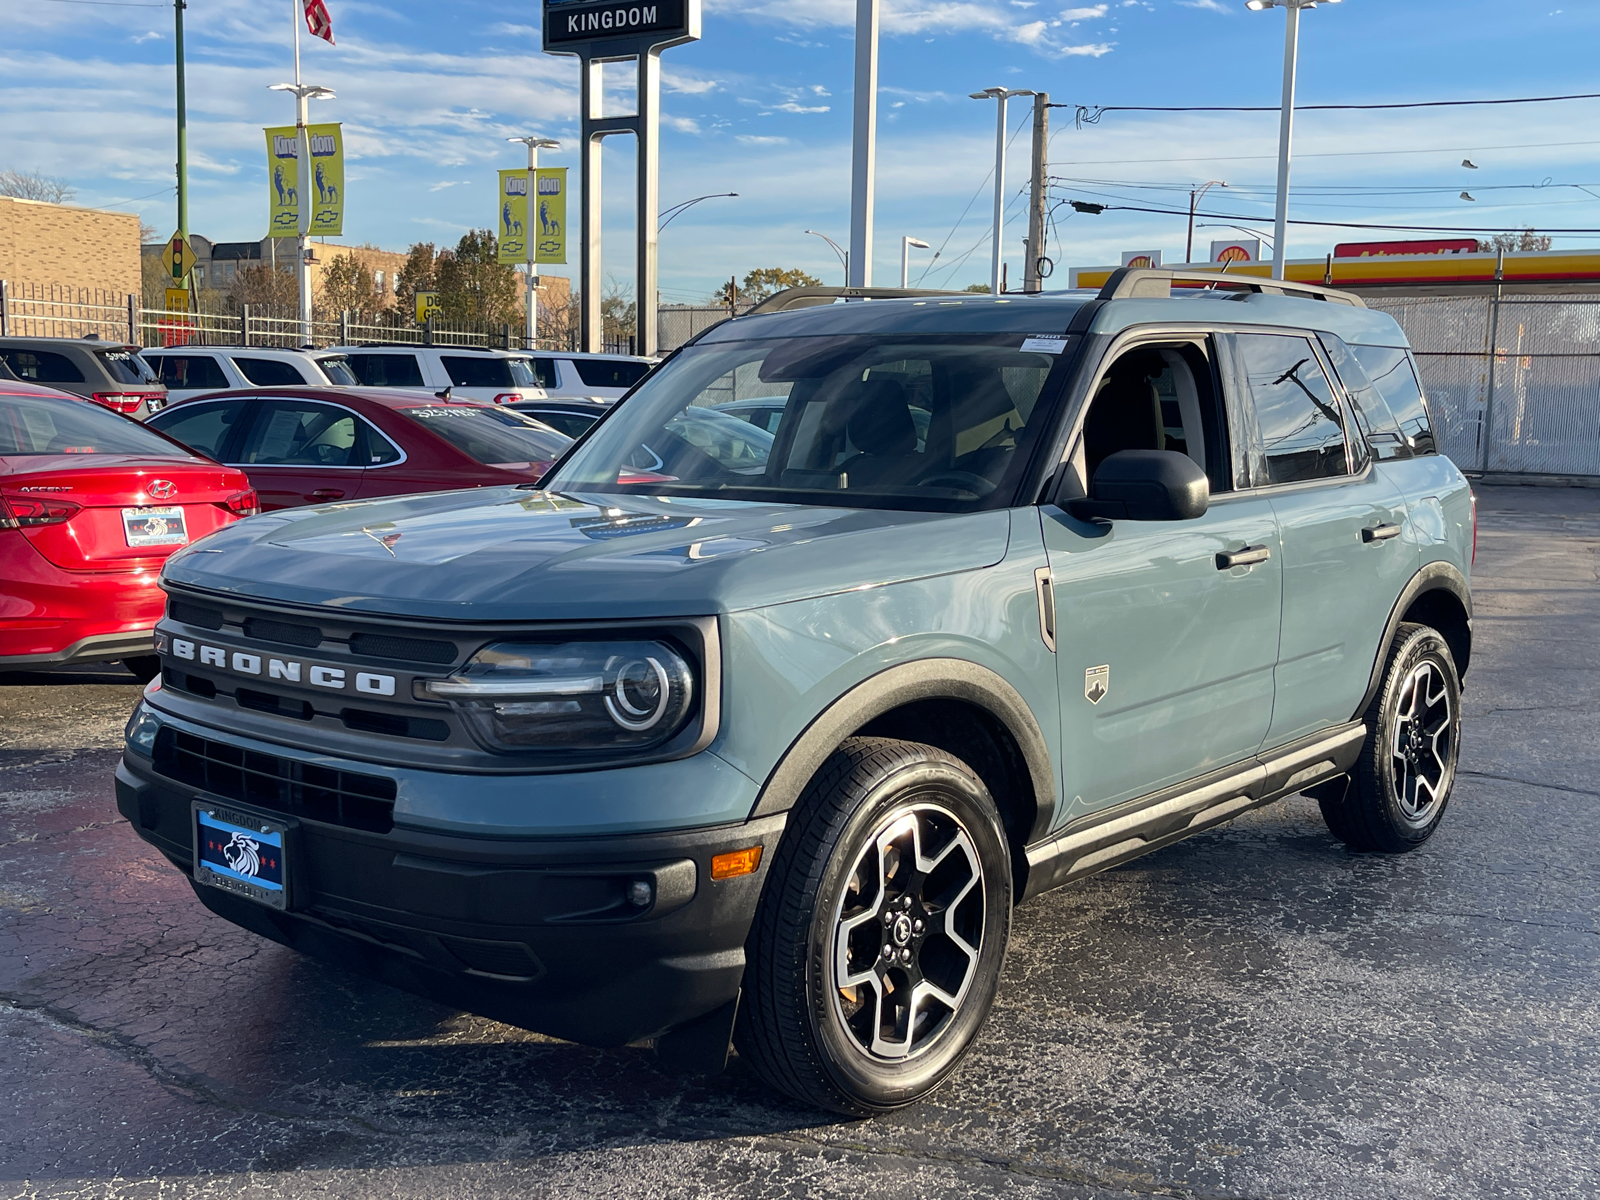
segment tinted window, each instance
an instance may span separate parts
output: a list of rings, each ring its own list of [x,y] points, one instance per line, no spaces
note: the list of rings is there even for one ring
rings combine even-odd
[[[202,404],[181,404],[151,417],[147,423],[206,456],[220,461],[227,437],[246,410],[246,404],[242,399]]]
[[[775,433],[783,415],[784,408],[781,402],[772,407],[739,407],[726,410],[728,415],[748,422],[768,432]],[[928,415],[925,410],[913,410],[914,419],[920,415],[922,419],[919,423],[919,439],[925,441],[928,422]]]
[[[1336,396],[1309,343],[1305,338],[1249,334],[1236,336],[1235,342],[1257,423],[1268,483],[1278,484],[1341,476],[1348,473],[1343,420]]]
[[[0,395],[0,455],[13,456],[65,454],[128,454],[188,460],[183,451],[139,424],[91,404],[65,400]]]
[[[462,405],[440,405],[400,410],[403,414],[441,437],[479,463],[491,465],[554,461],[570,444],[572,439],[532,418],[508,409]]]
[[[353,413],[331,406],[292,400],[257,401],[256,419],[237,461],[243,465],[320,466],[326,467],[358,465],[357,420]]]
[[[360,385],[376,387],[424,387],[423,378],[416,356],[409,354],[350,354],[346,359],[351,373]]]
[[[1392,411],[1344,340],[1328,334],[1319,335],[1350,400],[1356,423],[1365,443],[1378,461],[1410,456]]]
[[[352,372],[347,357],[340,355],[330,355],[316,359],[319,366],[332,384],[340,386],[354,386],[359,382]]]
[[[235,365],[250,383],[260,386],[291,386],[302,385],[308,382],[298,367],[291,363],[272,359],[248,358],[235,356],[233,360]]]
[[[108,350],[96,352],[108,375],[118,384],[150,384],[156,382],[154,375],[142,358],[132,351],[124,350]]]
[[[1435,438],[1425,401],[1409,352],[1400,348],[1352,346],[1352,352],[1386,402],[1408,444],[1409,450],[1416,455],[1436,453]]]
[[[587,414],[556,411],[531,410],[527,414],[571,438],[575,439],[593,425],[598,418]]]
[[[207,355],[160,355],[155,358],[159,381],[170,389],[227,389],[230,385],[221,367],[214,357]]]
[[[41,383],[60,383],[85,382],[80,368],[65,355],[51,351],[8,348],[0,348],[0,358],[4,358],[9,368],[19,379]]]
[[[549,389],[557,388],[557,372],[555,360],[547,358],[536,358],[528,361],[537,386]]]
[[[571,361],[584,385],[591,387],[616,388],[630,388],[651,370],[651,364],[626,360],[588,359],[579,358]]]
[[[526,360],[511,360],[486,355],[480,356],[442,356],[441,361],[454,387],[505,388],[532,385],[533,376]]]

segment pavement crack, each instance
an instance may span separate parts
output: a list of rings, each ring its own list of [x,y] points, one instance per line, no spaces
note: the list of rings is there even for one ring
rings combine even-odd
[[[1458,770],[1458,775],[1505,782],[1509,782],[1542,789],[1600,798],[1600,791],[1585,789],[1550,783],[1546,783],[1485,772]]]

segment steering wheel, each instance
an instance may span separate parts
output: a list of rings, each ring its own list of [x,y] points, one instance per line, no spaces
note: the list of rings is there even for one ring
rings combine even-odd
[[[930,487],[935,486],[944,486],[971,491],[981,498],[987,496],[996,489],[996,483],[976,473],[959,470],[946,470],[918,481],[918,486]]]

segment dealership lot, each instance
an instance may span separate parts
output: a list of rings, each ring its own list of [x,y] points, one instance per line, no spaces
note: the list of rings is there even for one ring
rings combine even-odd
[[[116,816],[109,779],[137,686],[116,668],[0,678],[0,1196],[243,1195],[945,1195],[1318,1197],[1581,1196],[1600,1188],[1600,771],[1600,490],[1492,487],[1481,492],[1475,657],[1468,682],[1462,776],[1440,834],[1404,859],[1350,855],[1327,834],[1313,804],[1297,798],[1020,909],[996,1016],[964,1070],[931,1101],[887,1119],[851,1123],[784,1103],[734,1066],[724,1078],[683,1082],[657,1073],[647,1050],[585,1050],[459,1014],[298,957],[205,913],[182,880]]]

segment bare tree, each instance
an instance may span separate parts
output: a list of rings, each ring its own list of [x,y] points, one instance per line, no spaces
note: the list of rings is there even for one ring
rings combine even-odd
[[[1495,235],[1488,243],[1486,248],[1491,251],[1508,252],[1534,252],[1549,251],[1553,245],[1553,239],[1547,235],[1539,235],[1530,227],[1515,233],[1503,233]]]
[[[29,172],[8,169],[0,171],[0,196],[59,204],[71,199],[77,192],[65,179],[47,176],[37,171]]]

